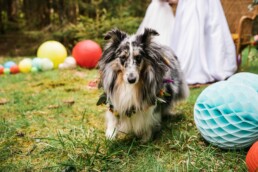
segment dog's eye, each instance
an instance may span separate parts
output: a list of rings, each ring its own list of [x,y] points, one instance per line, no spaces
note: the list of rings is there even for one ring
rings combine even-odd
[[[124,57],[120,57],[120,61],[123,66],[124,64],[126,60],[126,58]]]
[[[139,56],[135,56],[134,58],[137,64],[139,64],[140,63],[142,58],[140,57],[142,56],[137,55]]]

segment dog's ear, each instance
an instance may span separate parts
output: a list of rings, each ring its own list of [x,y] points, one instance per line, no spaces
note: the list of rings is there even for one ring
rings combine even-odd
[[[144,33],[138,36],[138,38],[141,42],[141,43],[145,44],[149,44],[150,43],[153,36],[159,36],[159,33],[157,31],[150,28],[145,28]]]
[[[121,41],[123,41],[127,36],[128,35],[124,32],[117,29],[114,29],[110,31],[105,34],[104,39],[106,40],[110,40],[110,38],[112,42],[113,41],[115,43],[121,43]]]
[[[120,44],[128,35],[124,32],[121,31],[117,29],[113,29],[105,34],[104,38],[105,40],[109,40],[109,42],[105,47],[104,52],[103,50],[102,56],[99,62],[100,69],[102,70],[105,64],[106,64],[116,59],[115,53],[117,49]]]

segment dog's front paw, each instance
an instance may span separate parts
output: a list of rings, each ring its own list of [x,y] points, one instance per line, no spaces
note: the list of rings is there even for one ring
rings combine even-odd
[[[106,130],[106,138],[109,140],[114,140],[116,137],[117,133],[116,128],[111,128],[113,129],[110,128]]]
[[[151,140],[152,136],[152,132],[150,131],[148,131],[144,133],[141,137],[141,141],[142,143],[146,143]]]
[[[116,139],[115,138],[117,134],[117,126],[118,120],[114,114],[110,111],[108,110],[106,113],[107,126],[106,131],[106,138],[110,140]]]

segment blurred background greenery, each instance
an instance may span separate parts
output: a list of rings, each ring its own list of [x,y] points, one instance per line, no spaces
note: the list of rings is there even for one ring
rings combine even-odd
[[[58,0],[0,0],[0,56],[23,56],[34,55],[39,45],[44,41],[52,39],[62,42],[68,49],[70,51],[74,44],[80,40],[87,39],[91,39],[103,45],[103,34],[112,28],[116,27],[130,33],[132,33],[136,31],[145,13],[147,7],[151,0],[140,0],[142,1],[128,0]]]

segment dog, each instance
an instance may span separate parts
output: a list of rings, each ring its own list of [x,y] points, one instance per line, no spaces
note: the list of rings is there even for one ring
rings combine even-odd
[[[104,39],[108,40],[98,64],[100,72],[100,84],[104,91],[102,97],[102,101],[104,98],[104,103],[109,105],[106,114],[106,137],[109,139],[114,139],[118,132],[129,133],[134,133],[137,137],[141,138],[143,142],[149,141],[155,132],[160,130],[162,117],[169,114],[175,102],[187,98],[189,94],[189,90],[180,67],[179,62],[171,49],[155,42],[153,38],[159,35],[155,30],[149,28],[145,28],[144,33],[137,35],[130,35],[117,29],[114,29],[106,33]],[[98,102],[98,104],[102,104],[103,102]]]

